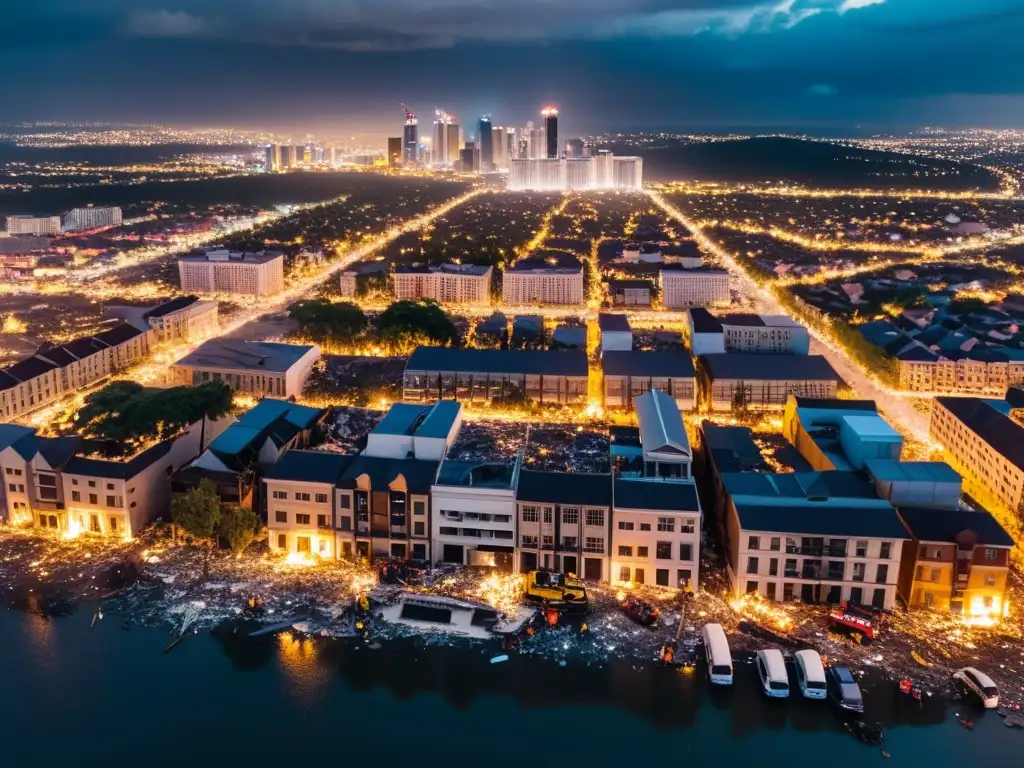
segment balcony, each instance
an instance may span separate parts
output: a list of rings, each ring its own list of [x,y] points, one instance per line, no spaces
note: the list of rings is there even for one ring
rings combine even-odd
[[[579,548],[578,542],[563,541],[557,544],[556,550],[560,552],[577,552]]]
[[[847,547],[843,546],[834,546],[830,545],[824,549],[824,555],[832,557],[847,557]]]
[[[824,552],[824,547],[803,547],[787,546],[785,550],[787,554],[802,555],[806,556],[819,557],[823,556]]]
[[[843,581],[845,578],[845,570],[828,570],[825,577],[827,580],[834,581]]]
[[[783,573],[785,578],[800,578],[800,572],[795,569],[785,569]]]

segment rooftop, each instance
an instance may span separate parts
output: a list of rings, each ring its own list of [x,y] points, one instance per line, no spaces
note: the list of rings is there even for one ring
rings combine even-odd
[[[511,489],[515,475],[515,461],[499,461],[489,462],[444,460],[441,465],[435,485],[472,487],[496,489]]]
[[[454,275],[477,276],[483,276],[492,270],[492,266],[469,264],[444,263],[439,265],[420,264],[406,265],[397,265],[394,270],[396,274],[431,274],[440,273]]]
[[[520,476],[516,497],[517,501],[607,507],[612,506],[612,475],[602,473],[562,472],[549,472],[522,470]]]
[[[760,449],[754,441],[752,428],[747,427],[718,425],[706,420],[701,423],[702,443],[705,453],[710,453],[718,473],[748,472],[767,469],[767,465],[763,458]]]
[[[176,362],[175,365],[202,368],[211,368],[235,370],[262,370],[278,373],[285,373],[291,368],[304,356],[312,350],[318,349],[314,346],[267,342],[246,341],[226,339],[214,339],[206,342],[192,352]]]
[[[277,251],[247,252],[239,252],[220,250],[211,250],[201,255],[189,255],[180,257],[178,261],[198,263],[236,263],[241,262],[259,264],[267,263],[284,257],[284,253]]]
[[[899,514],[915,539],[922,541],[952,543],[957,542],[965,531],[973,532],[977,544],[1000,547],[1014,547],[1014,540],[988,512],[918,508],[899,508]]]
[[[877,480],[897,482],[932,482],[961,483],[961,477],[951,466],[944,462],[932,461],[900,461],[889,459],[868,459],[865,464],[869,475]]]
[[[417,405],[401,403],[393,403],[383,418],[372,431],[379,434],[398,435],[410,435],[416,432],[422,421],[430,410],[432,406]]]
[[[641,443],[645,454],[653,452],[674,454],[688,460],[692,455],[689,441],[678,406],[673,398],[660,390],[651,390],[636,398],[634,404],[639,424]]]
[[[605,375],[620,376],[692,378],[696,375],[690,354],[685,352],[631,350],[633,351],[606,351],[602,353],[602,368]]]
[[[365,474],[369,479],[371,489],[379,491],[388,489],[399,476],[403,477],[408,491],[415,494],[427,494],[435,479],[439,462],[414,459],[397,459],[356,455],[340,477],[338,485],[343,488],[356,488],[358,479]]]
[[[309,482],[335,484],[354,459],[355,456],[325,451],[291,450],[285,452],[276,463],[266,471],[265,477],[269,480]]]
[[[535,252],[519,260],[506,271],[515,272],[540,271],[577,272],[582,272],[582,264],[576,256],[568,252],[552,250],[544,250]]]
[[[641,480],[635,480],[616,478],[614,482],[614,505],[616,509],[645,509],[700,513],[700,508],[696,488],[693,483]]]
[[[1003,456],[1019,469],[1024,470],[1024,428],[995,407],[993,403],[987,400],[976,398],[939,397],[934,399],[998,453]]]
[[[199,298],[193,295],[178,297],[162,303],[154,307],[143,314],[143,319],[156,318],[162,317],[184,309],[198,302]]]
[[[133,478],[169,454],[174,440],[165,440],[143,451],[128,461],[119,461],[78,457],[71,458],[64,466],[63,471],[68,474],[124,480]]]
[[[781,355],[738,353],[716,353],[702,356],[700,359],[712,379],[738,379],[787,381],[808,380],[839,381],[839,376],[825,358],[819,355]]]
[[[447,438],[455,421],[459,417],[462,407],[457,401],[449,400],[439,400],[430,410],[416,431],[416,436],[428,438]]]
[[[625,314],[609,313],[599,313],[598,318],[598,325],[601,331],[631,332],[631,328],[628,319]]]
[[[742,530],[802,534],[821,536],[861,537],[900,540],[909,539],[909,534],[892,506],[866,507],[848,507],[833,503],[809,506],[761,505],[754,503],[735,503]]]
[[[494,350],[458,349],[442,347],[418,347],[409,358],[406,370],[423,371],[501,373],[585,377],[589,374],[586,352],[578,350],[557,351],[535,350],[518,350],[512,351]]]
[[[794,506],[803,506],[802,502],[817,504],[830,500],[843,500],[850,506],[861,507],[860,503],[848,503],[855,499],[868,502],[867,506],[877,506],[886,504],[878,496],[875,488],[864,473],[851,471],[829,470],[827,471],[797,472],[776,474],[747,472],[722,473],[722,482],[728,493],[735,499],[739,497],[750,497],[750,503],[781,503]]]

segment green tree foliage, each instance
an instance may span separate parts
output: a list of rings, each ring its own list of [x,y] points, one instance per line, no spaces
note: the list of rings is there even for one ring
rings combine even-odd
[[[245,551],[256,538],[261,528],[261,522],[259,516],[249,507],[230,506],[222,511],[219,529],[220,534],[227,542],[232,551],[239,555]]]
[[[180,496],[173,498],[171,505],[171,515],[173,523],[194,538],[202,542],[206,549],[204,561],[204,578],[209,573],[209,553],[214,541],[213,537],[217,533],[221,518],[221,506],[215,483],[205,478],[197,487]]]
[[[350,302],[333,303],[324,299],[314,299],[293,303],[288,309],[290,317],[297,322],[300,332],[304,337],[318,341],[349,342],[360,335],[368,327],[368,320],[360,307]]]
[[[377,319],[376,327],[382,341],[392,344],[406,344],[416,341],[425,340],[429,343],[448,345],[454,344],[458,336],[456,328],[437,302],[425,299],[417,302],[405,300],[392,303]]]
[[[110,456],[123,456],[134,452],[140,444],[176,436],[185,427],[204,418],[217,419],[229,412],[232,406],[231,390],[222,382],[207,382],[194,387],[184,386],[165,389],[147,389],[131,381],[116,381],[87,396],[74,418],[82,434],[88,438],[104,441],[101,451]]]

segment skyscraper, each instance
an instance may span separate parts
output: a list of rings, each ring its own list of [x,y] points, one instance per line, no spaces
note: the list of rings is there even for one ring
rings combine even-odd
[[[402,165],[403,147],[403,141],[402,137],[388,137],[388,163],[390,167],[398,167]]]
[[[493,170],[493,136],[491,120],[489,116],[482,116],[479,121],[479,137],[478,144],[480,148],[480,171],[485,172]]]
[[[448,164],[453,165],[460,159],[461,139],[460,141],[460,129],[455,116],[449,115],[450,122],[447,127],[447,160]]]
[[[265,172],[271,172],[277,170],[278,161],[277,146],[272,144],[265,146]]]
[[[506,132],[503,126],[495,126],[492,130],[493,162],[495,170],[504,169],[508,167],[508,161]]]
[[[558,111],[553,107],[547,107],[540,113],[544,118],[546,141],[546,157],[551,158],[556,158],[559,156],[558,145],[558,133],[557,129],[558,119]]]
[[[403,137],[404,157],[404,165],[411,167],[418,161],[418,121],[416,115],[410,111],[402,103],[402,107],[405,112],[405,120]]]
[[[448,155],[448,141],[447,132],[450,122],[450,118],[444,110],[437,106],[435,113],[433,148],[432,164],[439,167],[446,166],[451,162]]]

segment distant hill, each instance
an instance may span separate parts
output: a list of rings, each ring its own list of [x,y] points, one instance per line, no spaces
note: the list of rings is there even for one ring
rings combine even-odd
[[[888,188],[997,191],[1000,184],[994,175],[980,166],[916,156],[841,146],[836,144],[785,138],[766,137],[653,148],[644,152],[644,179],[653,181],[690,180],[741,182],[789,182],[815,187],[846,188]],[[628,146],[608,146],[618,154],[636,154],[635,149]]]

